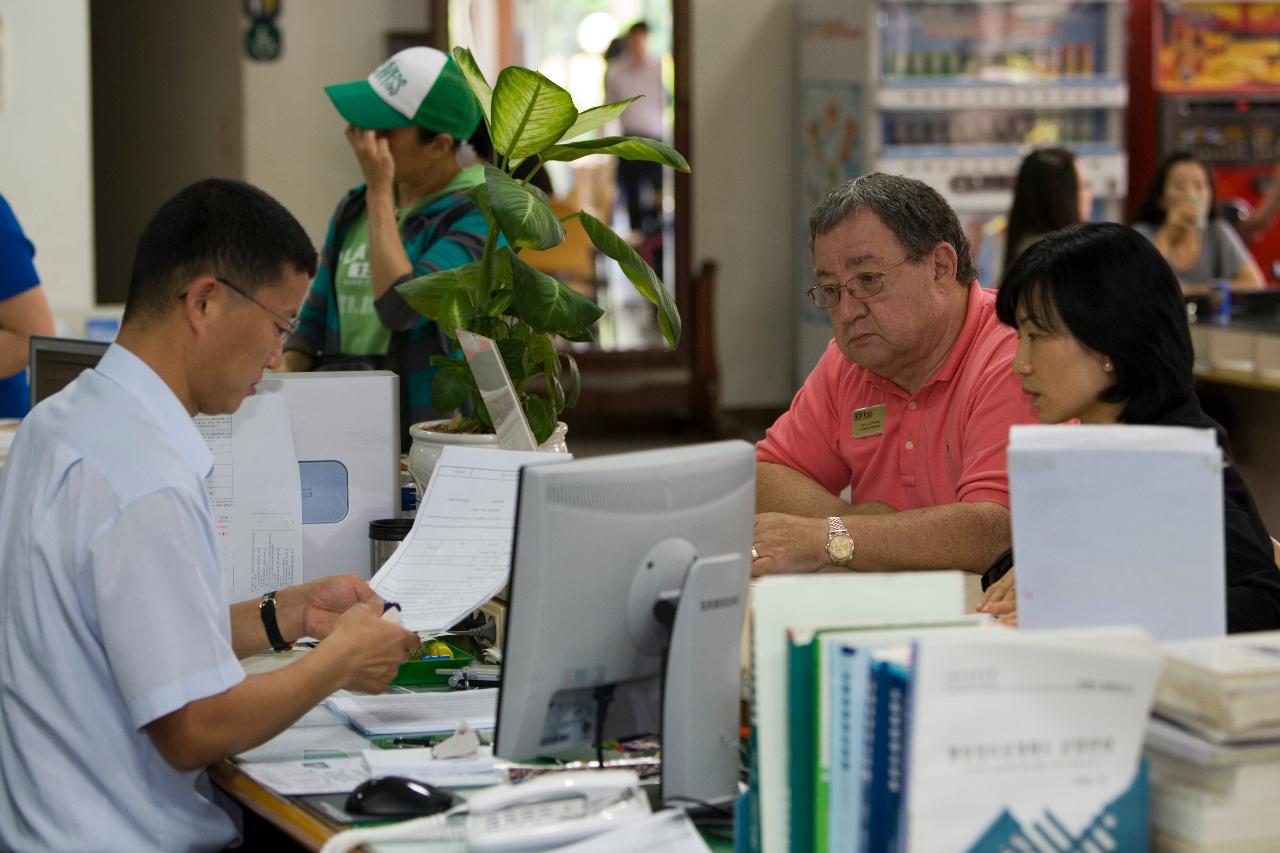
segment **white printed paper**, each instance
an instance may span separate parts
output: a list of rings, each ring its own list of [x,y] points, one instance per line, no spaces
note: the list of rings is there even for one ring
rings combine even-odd
[[[241,765],[241,770],[257,782],[281,795],[289,796],[348,792],[369,778],[369,771],[363,758],[333,758],[298,761],[270,762]]]
[[[479,787],[507,782],[506,773],[494,758],[491,746],[481,746],[475,758],[468,759],[458,758],[438,759],[434,757],[430,748],[425,747],[410,749],[372,749],[364,751],[364,759],[372,777],[403,776],[441,787]]]
[[[339,696],[326,700],[329,708],[368,735],[393,735],[452,732],[465,720],[472,729],[493,729],[495,725],[498,689],[468,690],[469,691]]]
[[[450,447],[444,448],[418,509],[411,531],[370,582],[371,588],[387,601],[397,602],[401,608],[401,624],[410,630],[422,632],[447,630],[501,590],[509,578],[514,529],[519,468],[525,465],[570,461],[571,455]]]
[[[214,470],[205,484],[213,507],[215,533],[225,592],[234,602],[297,583],[302,579],[301,484],[286,400],[280,395],[263,394],[247,397],[235,415],[197,416],[195,422],[214,456]]]
[[[268,741],[237,756],[242,762],[270,762],[286,760],[315,760],[324,758],[359,757],[369,745],[369,741],[343,724],[292,726]]]

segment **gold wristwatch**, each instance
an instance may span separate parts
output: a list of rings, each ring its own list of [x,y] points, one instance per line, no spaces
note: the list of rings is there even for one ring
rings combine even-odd
[[[855,545],[841,517],[827,517],[828,536],[826,546],[826,552],[833,566],[848,567],[855,549]]]

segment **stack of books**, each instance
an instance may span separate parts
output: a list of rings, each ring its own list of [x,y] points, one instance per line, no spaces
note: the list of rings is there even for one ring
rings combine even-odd
[[[1148,731],[1146,752],[1151,772],[1151,824],[1154,849],[1173,851],[1222,851],[1232,853],[1280,850],[1280,723],[1280,632],[1264,632],[1219,638],[1171,642],[1161,645],[1167,662],[1156,699],[1156,716]]]
[[[964,615],[953,578],[900,575],[761,581],[754,591],[753,657],[755,666],[754,727],[757,745],[748,810],[759,819],[758,827],[744,826],[738,850],[782,851],[1125,850],[1147,848],[1146,779],[1138,767],[1162,658],[1147,633],[1135,628],[1015,632]],[[905,584],[916,584],[914,599],[889,596]],[[871,619],[857,611],[871,601],[880,605]],[[846,604],[843,616],[833,614],[836,599]]]

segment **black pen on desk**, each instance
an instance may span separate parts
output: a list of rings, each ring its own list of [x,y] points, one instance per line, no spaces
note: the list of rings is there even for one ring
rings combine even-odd
[[[422,746],[429,747],[434,745],[436,741],[432,739],[413,737],[394,737],[391,742],[397,745]]]

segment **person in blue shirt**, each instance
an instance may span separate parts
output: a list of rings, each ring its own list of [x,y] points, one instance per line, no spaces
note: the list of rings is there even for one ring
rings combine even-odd
[[[24,233],[8,202],[0,195],[0,418],[20,418],[28,412],[29,396],[26,368],[28,363],[30,335],[54,335],[54,321],[33,262],[34,246]]]

